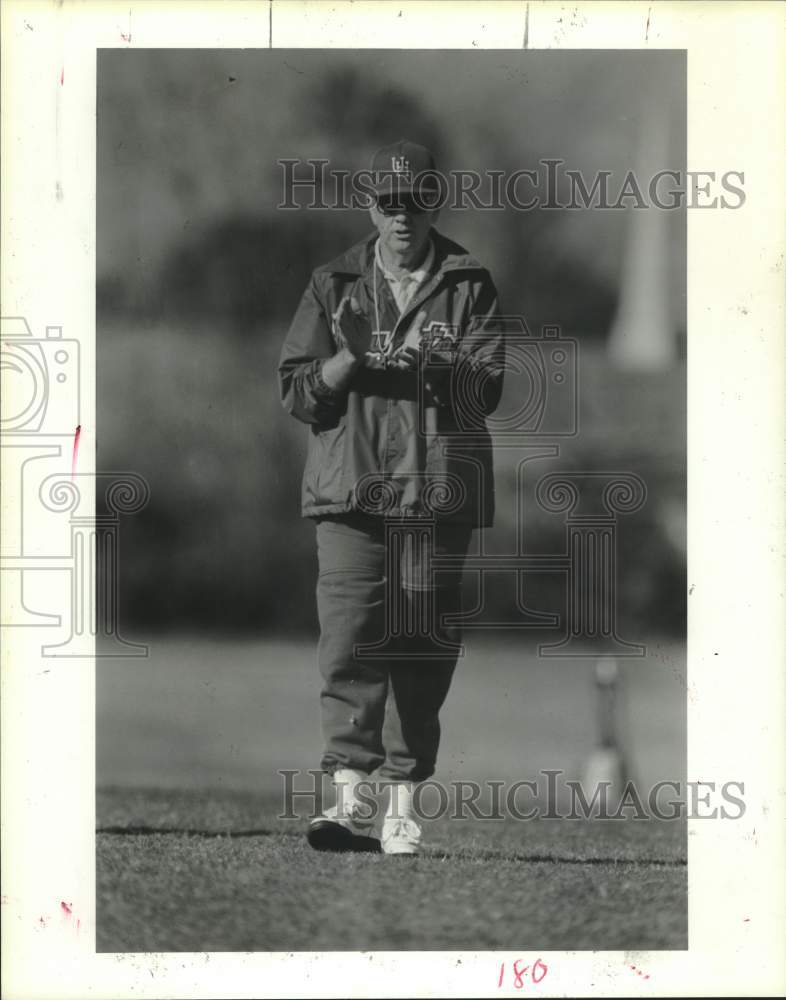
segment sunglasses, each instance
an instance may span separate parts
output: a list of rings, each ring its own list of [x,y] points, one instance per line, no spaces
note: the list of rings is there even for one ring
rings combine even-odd
[[[410,196],[402,195],[386,199],[378,199],[376,203],[377,209],[385,216],[389,217],[404,213],[412,215],[421,215],[430,210],[429,206],[424,204]]]

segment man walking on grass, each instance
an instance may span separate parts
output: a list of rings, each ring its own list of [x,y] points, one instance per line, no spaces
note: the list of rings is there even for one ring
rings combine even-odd
[[[460,246],[437,232],[435,161],[426,148],[402,139],[373,156],[374,197],[370,212],[375,231],[342,255],[314,271],[283,345],[279,367],[280,396],[287,411],[310,427],[302,493],[302,514],[316,522],[318,561],[319,666],[323,681],[321,709],[325,748],[320,765],[332,776],[337,802],[309,824],[308,841],[317,850],[361,850],[375,825],[362,786],[373,772],[390,791],[381,831],[381,848],[388,854],[417,854],[422,834],[412,802],[417,784],[434,774],[440,737],[439,711],[447,695],[459,652],[462,564],[474,529],[492,524],[494,500],[491,442],[484,418],[497,407],[502,387],[504,348],[495,287],[488,272]]]

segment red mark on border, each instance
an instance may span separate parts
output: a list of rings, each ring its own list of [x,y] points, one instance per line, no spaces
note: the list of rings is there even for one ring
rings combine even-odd
[[[64,83],[64,67],[61,68],[60,81],[60,82],[61,87]]]
[[[121,31],[120,36],[122,40],[128,43],[130,43],[132,37],[130,32],[127,34]]]
[[[541,958],[537,958],[533,966],[523,965],[521,959],[517,959],[512,963],[513,985],[514,989],[521,989],[525,984],[525,974],[529,971],[530,977],[533,983],[538,984],[544,979],[548,971],[548,966],[543,962]],[[504,962],[500,966],[500,970],[498,980],[498,988],[502,988],[506,978],[506,966]]]
[[[650,976],[639,969],[634,965],[630,965],[629,968],[633,971],[637,973],[637,975],[645,979],[645,980],[649,980]]]
[[[81,920],[73,915],[73,903],[66,903],[65,901],[61,901],[60,906],[65,918],[71,918],[72,926],[74,926],[77,933],[80,931],[81,925]]]
[[[78,457],[79,444],[81,433],[81,425],[78,425],[75,431],[72,454],[72,459],[71,478],[74,479]]]

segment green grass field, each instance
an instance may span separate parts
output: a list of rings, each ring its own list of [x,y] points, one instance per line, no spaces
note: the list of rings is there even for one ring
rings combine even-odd
[[[279,642],[227,642],[183,637],[152,641],[148,660],[99,659],[97,690],[97,946],[99,951],[522,950],[638,950],[687,948],[686,832],[684,822],[541,820],[524,822],[439,819],[425,825],[425,852],[415,860],[377,855],[327,855],[311,851],[304,840],[305,819],[283,820],[280,768],[314,768],[319,760],[318,681],[311,646]],[[592,676],[585,661],[544,661],[517,645],[470,639],[443,715],[444,737],[440,778],[530,779],[540,768],[562,768],[575,778],[594,741]],[[647,659],[624,665],[621,692],[622,733],[633,772],[643,787],[658,779],[684,776],[684,662],[678,649],[651,645]]]

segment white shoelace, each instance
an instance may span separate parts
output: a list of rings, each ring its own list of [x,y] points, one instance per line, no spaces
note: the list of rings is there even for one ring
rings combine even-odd
[[[413,820],[406,818],[396,819],[390,818],[386,818],[383,830],[384,840],[403,839],[417,843],[421,838],[422,832],[418,824]]]

